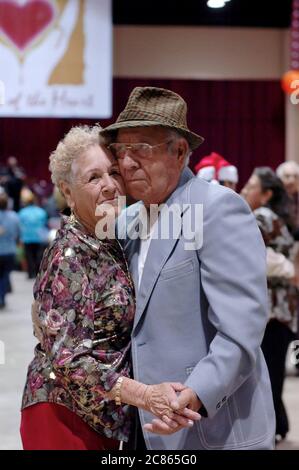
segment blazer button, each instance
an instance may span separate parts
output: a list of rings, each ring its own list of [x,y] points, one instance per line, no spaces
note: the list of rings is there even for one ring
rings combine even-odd
[[[219,409],[221,406],[221,402],[218,402],[216,406],[216,409]]]
[[[227,397],[225,395],[222,400],[222,404],[223,403],[227,400]]]

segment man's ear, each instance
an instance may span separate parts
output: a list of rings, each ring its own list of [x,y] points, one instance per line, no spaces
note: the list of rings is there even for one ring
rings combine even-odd
[[[63,195],[66,200],[68,206],[72,209],[74,209],[75,204],[74,200],[72,196],[72,191],[69,183],[65,181],[62,181],[59,186],[59,190],[61,191]]]
[[[178,163],[181,170],[184,167],[186,158],[187,158],[187,154],[189,151],[189,147],[187,142],[186,139],[182,138],[178,140],[178,154],[177,152]]]

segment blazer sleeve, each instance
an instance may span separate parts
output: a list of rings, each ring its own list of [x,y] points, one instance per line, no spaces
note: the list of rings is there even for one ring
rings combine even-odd
[[[200,265],[202,289],[206,297],[208,306],[207,316],[217,332],[210,344],[208,353],[195,367],[185,384],[195,391],[202,402],[209,417],[213,417],[229,397],[243,384],[253,371],[267,321],[267,291],[265,246],[255,219],[247,204],[241,197],[231,191],[221,188],[211,204],[204,204],[203,244],[198,253]]]

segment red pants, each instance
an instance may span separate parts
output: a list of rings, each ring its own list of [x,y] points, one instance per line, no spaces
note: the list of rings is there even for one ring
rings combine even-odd
[[[113,450],[119,448],[119,441],[107,438],[99,434],[89,426],[78,416],[64,406],[52,403],[39,403],[26,408],[22,411],[21,426],[20,431],[24,450]]]

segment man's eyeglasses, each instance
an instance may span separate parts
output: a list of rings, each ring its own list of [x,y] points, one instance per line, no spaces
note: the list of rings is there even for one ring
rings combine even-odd
[[[153,149],[163,145],[167,145],[173,141],[169,140],[155,145],[151,145],[147,143],[134,143],[130,144],[122,143],[112,143],[108,145],[108,149],[112,152],[113,156],[118,159],[123,159],[128,152],[130,153],[130,156],[140,158],[151,158],[152,156]]]

